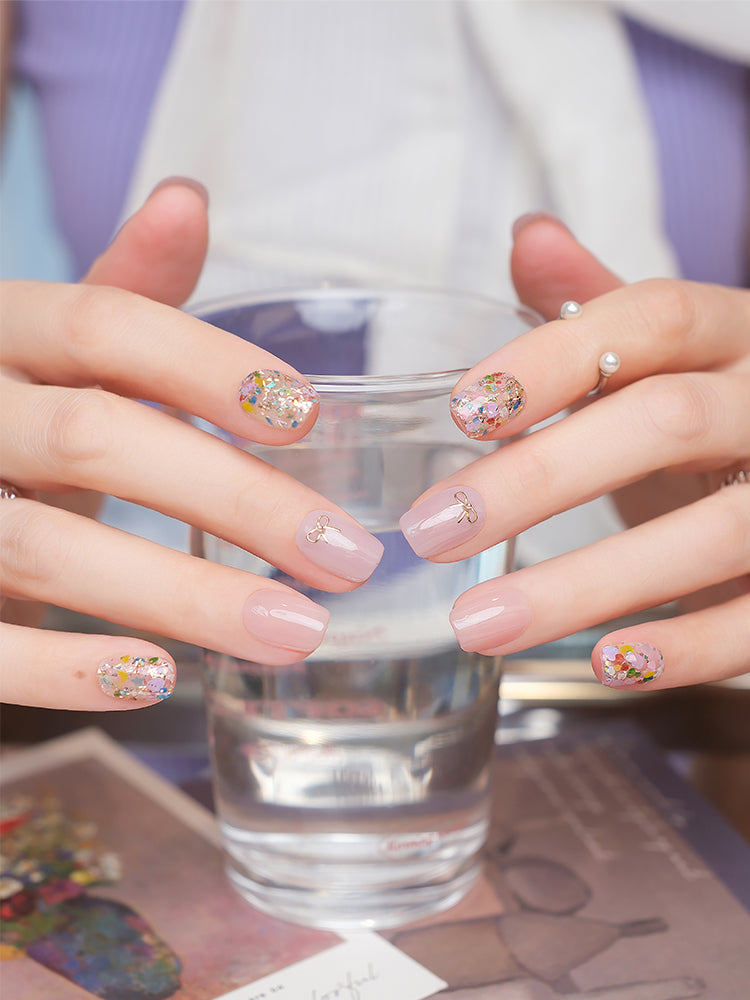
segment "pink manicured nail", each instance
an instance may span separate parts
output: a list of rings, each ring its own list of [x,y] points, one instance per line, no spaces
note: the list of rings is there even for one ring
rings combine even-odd
[[[329,618],[329,612],[302,595],[289,592],[266,590],[253,593],[246,601],[242,613],[244,625],[256,639],[275,647],[308,654],[316,649],[323,639]]]
[[[450,408],[453,418],[461,430],[469,437],[475,439],[483,438],[506,424],[521,412],[525,405],[526,395],[523,386],[510,374],[499,372],[484,376],[467,386],[453,397],[450,402]]]
[[[175,666],[169,661],[157,656],[146,657],[136,655],[126,654],[113,657],[101,663],[98,668],[97,677],[101,690],[109,696],[118,699],[145,701],[160,701],[169,697],[174,690],[176,675]]]
[[[480,652],[500,647],[519,638],[531,622],[531,606],[525,594],[517,589],[499,589],[494,595],[485,588],[481,595],[464,595],[458,598],[449,616],[450,621],[462,650]]]
[[[297,546],[304,555],[319,566],[338,576],[353,582],[361,582],[368,579],[382,558],[384,547],[380,541],[355,522],[324,510],[316,510],[309,513],[302,521],[296,535]]]
[[[418,556],[425,558],[448,551],[477,534],[485,523],[485,508],[483,499],[477,491],[469,487],[458,486],[446,489],[417,504],[401,517],[399,525],[407,541]]]
[[[608,686],[617,687],[647,684],[661,676],[664,670],[664,663],[661,651],[649,643],[636,641],[632,643],[610,644],[604,645],[600,652],[602,671],[602,683]]]

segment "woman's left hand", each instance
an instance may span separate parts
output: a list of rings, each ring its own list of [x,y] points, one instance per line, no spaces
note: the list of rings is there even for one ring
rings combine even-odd
[[[558,316],[564,300],[586,303],[579,315],[534,328],[477,365],[458,382],[451,405],[457,424],[471,436],[497,440],[510,437],[569,407],[569,414],[504,446],[433,487],[406,515],[407,535],[418,553],[430,548],[430,519],[420,523],[418,503],[459,486],[482,496],[487,515],[429,557],[439,563],[468,557],[557,513],[611,492],[631,528],[580,549],[471,588],[456,600],[450,619],[462,648],[487,653],[513,653],[623,615],[701,593],[681,617],[620,629],[599,640],[591,656],[595,672],[606,685],[668,687],[726,678],[750,670],[750,291],[659,278],[624,287],[552,217],[537,215],[519,220],[512,263],[518,296],[549,319]],[[599,358],[606,352],[616,352],[622,363],[595,398],[586,399],[599,380]],[[478,405],[500,398],[491,418]],[[495,375],[494,386],[481,380]]]

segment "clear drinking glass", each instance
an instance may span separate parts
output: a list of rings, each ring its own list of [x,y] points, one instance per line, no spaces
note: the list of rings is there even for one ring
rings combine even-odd
[[[314,427],[300,443],[282,448],[263,447],[201,422],[203,427],[280,468],[347,510],[385,545],[384,557],[370,580],[350,594],[331,594],[304,587],[253,555],[204,532],[193,532],[193,551],[206,558],[287,582],[329,609],[331,617],[325,642],[309,658],[287,667],[273,667],[212,652],[206,653],[205,687],[216,803],[232,882],[254,905],[289,920],[326,928],[387,927],[408,922],[453,904],[474,884],[488,827],[490,769],[496,719],[501,660],[459,650],[447,617],[455,597],[474,584],[505,572],[510,542],[455,564],[435,564],[416,557],[398,529],[398,519],[424,490],[497,446],[465,438],[448,413],[451,390],[463,370],[540,320],[530,310],[477,297],[420,291],[325,288],[213,303],[196,311],[202,318],[264,348],[304,372],[320,394],[320,414]]]

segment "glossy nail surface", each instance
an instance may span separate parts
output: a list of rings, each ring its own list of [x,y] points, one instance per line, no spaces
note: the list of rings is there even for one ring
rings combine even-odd
[[[249,374],[241,384],[239,394],[240,405],[244,411],[265,422],[272,427],[284,430],[294,429],[306,420],[319,399],[316,391],[308,384],[287,374],[274,370],[259,370]]]
[[[113,698],[143,701],[159,701],[168,698],[174,690],[176,675],[175,667],[171,662],[157,656],[145,657],[126,654],[122,656],[106,660],[99,665],[97,676],[100,688],[104,693]]]
[[[361,582],[369,578],[383,555],[384,547],[382,543],[358,524],[325,510],[316,510],[309,513],[302,521],[296,535],[296,543],[302,554],[319,566],[338,576],[353,582]]]
[[[246,601],[242,613],[244,625],[250,634],[271,646],[307,654],[317,648],[324,636],[329,618],[329,612],[300,594],[267,590],[253,593]]]
[[[469,487],[458,486],[446,489],[415,505],[400,518],[399,525],[410,546],[419,557],[429,557],[450,550],[476,535],[481,529],[485,521],[485,507],[481,494]]]
[[[661,651],[649,643],[636,641],[632,643],[608,644],[602,647],[600,654],[602,673],[602,684],[613,687],[618,687],[647,684],[660,677],[664,669],[664,663]]]
[[[526,395],[523,386],[510,374],[500,372],[484,376],[457,393],[450,401],[450,407],[453,418],[462,431],[469,437],[475,439],[483,438],[502,427],[521,412],[525,405]]]
[[[458,598],[449,616],[450,622],[461,648],[466,651],[479,652],[498,648],[520,637],[531,622],[531,606],[525,594],[518,589],[499,589],[494,593],[484,589],[481,595],[464,595]]]

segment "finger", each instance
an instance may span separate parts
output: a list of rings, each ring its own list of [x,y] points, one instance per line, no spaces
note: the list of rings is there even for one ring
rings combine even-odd
[[[0,503],[0,563],[4,592],[15,597],[33,599],[84,612],[109,621],[171,637],[247,659],[271,665],[290,664],[310,653],[322,641],[329,613],[304,596],[276,582],[184,554],[62,510],[21,498]]]
[[[511,271],[514,285],[521,301],[535,309],[549,320],[558,318],[561,304],[567,300],[585,302],[620,286],[624,283],[603,265],[597,258],[581,245],[559,219],[546,213],[537,212],[523,216],[517,220],[513,230],[514,242],[511,258]]]
[[[13,482],[33,489],[65,486],[99,491],[147,506],[237,543],[301,580],[326,590],[344,591],[370,577],[383,552],[383,545],[347,514],[314,491],[248,453],[150,407],[97,389],[75,390],[10,382],[2,393],[5,418],[0,423],[0,447],[4,455],[5,475]],[[314,531],[320,517],[328,518],[321,533]]]
[[[653,374],[725,369],[747,356],[747,330],[750,325],[750,291],[694,283],[653,279],[605,293],[587,304],[580,316],[573,320],[558,320],[529,330],[471,369],[457,383],[451,403],[452,416],[461,430],[472,438],[493,440],[524,429],[556,413],[586,396],[597,385],[599,359],[604,352],[616,352],[622,361],[619,369],[608,381],[608,393]]]
[[[661,604],[726,580],[741,580],[750,570],[750,488],[735,487],[722,490],[693,504],[580,549],[477,586],[459,596],[450,617],[461,647],[468,650],[486,653],[511,653],[544,643],[618,617]]]
[[[36,380],[53,385],[81,386],[98,384],[118,394],[162,403],[200,416],[239,435],[264,443],[285,445],[306,433],[317,415],[317,393],[292,367],[252,344],[165,305],[116,288],[29,282],[6,282],[0,302],[0,320],[3,330],[3,364],[29,372]]]
[[[189,178],[167,178],[157,186],[140,210],[127,220],[103,254],[95,260],[83,282],[94,285],[109,285],[128,290],[169,305],[179,306],[189,297],[200,275],[208,245],[207,192],[203,185]]]
[[[401,520],[402,529],[417,554],[439,561],[452,561],[472,555],[503,539],[509,538],[549,517],[664,468],[695,469],[728,467],[746,455],[750,433],[750,411],[747,406],[750,384],[747,375],[705,373],[645,379],[485,456],[429,490]],[[457,489],[472,497],[477,516],[461,520],[455,497]]]
[[[611,633],[600,640],[592,653],[592,664],[596,675],[606,686],[617,687],[658,689],[719,681],[750,672],[750,595],[744,595],[726,603],[665,621],[656,621]]]
[[[52,632],[2,624],[0,628],[0,698],[1,702],[46,708],[85,711],[103,711],[146,707],[167,699],[174,690],[176,675],[174,660],[166,651],[144,640],[127,637]]]

